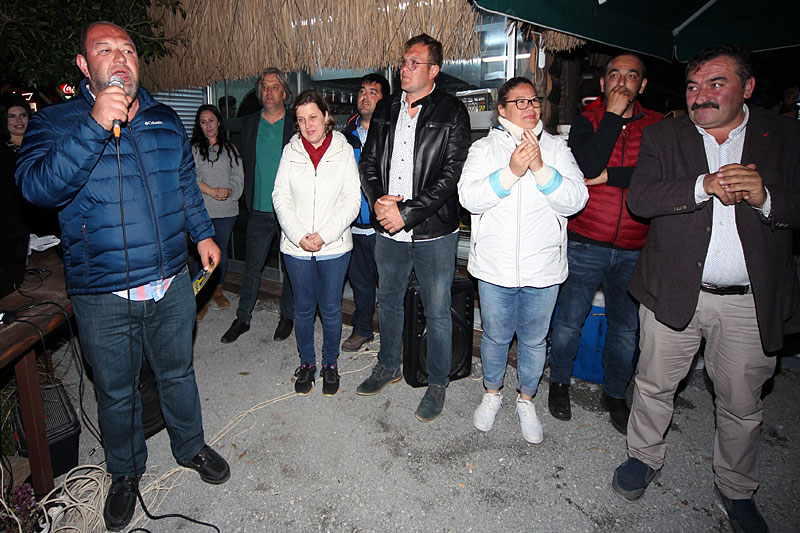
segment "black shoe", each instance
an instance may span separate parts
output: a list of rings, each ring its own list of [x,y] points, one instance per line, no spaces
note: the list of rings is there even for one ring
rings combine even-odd
[[[284,318],[282,315],[279,319],[278,327],[277,325],[273,338],[276,341],[282,341],[288,338],[292,332],[294,321],[293,319]]]
[[[211,484],[221,484],[227,481],[230,476],[230,469],[228,463],[215,451],[209,445],[204,445],[201,449],[190,461],[183,463],[179,462],[178,465],[197,471],[204,482]]]
[[[441,385],[429,385],[419,405],[415,414],[420,421],[427,422],[433,421],[442,412],[446,394],[446,388]]]
[[[340,378],[338,372],[337,365],[323,364],[321,374],[323,381],[323,396],[334,396],[339,392],[340,384]]]
[[[769,528],[758,509],[753,499],[730,499],[717,490],[729,518],[733,531],[737,533],[769,533]]]
[[[295,387],[296,394],[301,395],[308,395],[311,391],[315,382],[316,366],[307,364],[301,364],[296,370],[294,374],[296,376]]]
[[[372,374],[359,385],[356,392],[359,395],[374,395],[379,393],[387,384],[399,382],[402,378],[401,367],[394,370],[388,370],[379,362],[372,368]]]
[[[131,521],[136,505],[138,487],[139,479],[131,476],[123,476],[112,482],[105,501],[103,513],[106,528],[110,531],[119,531],[125,528]]]
[[[630,457],[628,460],[616,468],[614,474],[612,482],[612,488],[617,495],[626,501],[630,502],[634,502],[641,498],[649,484],[658,477],[660,470],[655,470],[650,467],[638,459]]]
[[[610,420],[613,427],[619,432],[625,436],[627,433],[628,418],[630,414],[630,410],[625,399],[621,399],[612,397],[603,392],[601,396],[601,406],[610,413]]]
[[[558,420],[567,421],[571,420],[571,407],[569,391],[570,385],[552,381],[551,380],[548,399],[548,407],[552,416]]]
[[[235,319],[232,324],[229,328],[221,338],[221,343],[231,343],[237,340],[239,336],[248,331],[250,328],[249,324],[244,323],[238,319]]]

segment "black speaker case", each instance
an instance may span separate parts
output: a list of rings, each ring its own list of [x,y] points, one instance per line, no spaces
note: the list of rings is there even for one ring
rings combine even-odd
[[[41,386],[41,393],[45,418],[46,436],[50,455],[51,465],[54,478],[62,475],[78,465],[79,438],[81,426],[75,411],[63,385],[59,382],[56,386]],[[21,409],[18,403],[12,413],[12,419],[15,441],[21,456],[28,457],[28,444],[22,421]]]
[[[471,279],[457,274],[454,278],[451,290],[451,313],[453,328],[453,354],[450,377],[451,381],[461,379],[470,375],[473,350],[474,301],[475,289]],[[406,382],[414,388],[427,386],[426,320],[418,283],[414,279],[409,285],[405,297],[405,315],[403,341],[403,375]]]

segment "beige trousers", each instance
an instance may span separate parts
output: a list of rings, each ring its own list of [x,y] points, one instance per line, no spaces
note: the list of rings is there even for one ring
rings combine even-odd
[[[662,468],[666,451],[664,436],[672,420],[674,395],[679,382],[687,375],[702,338],[707,339],[704,355],[706,368],[713,383],[716,396],[715,409],[716,426],[713,459],[715,483],[724,495],[733,499],[750,498],[759,485],[759,454],[762,411],[761,391],[764,383],[773,375],[777,358],[766,356],[762,350],[752,294],[723,296],[700,292],[697,307],[689,325],[681,330],[675,330],[657,321],[653,312],[640,305],[640,357],[635,378],[635,388],[627,434],[628,453],[654,469]]]

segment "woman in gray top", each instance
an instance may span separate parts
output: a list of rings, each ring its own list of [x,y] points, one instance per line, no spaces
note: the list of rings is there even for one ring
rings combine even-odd
[[[205,202],[205,206],[212,220],[215,230],[214,240],[221,250],[220,264],[216,268],[220,276],[216,277],[215,287],[211,298],[222,309],[229,307],[229,302],[222,292],[222,284],[226,272],[228,243],[239,212],[238,200],[243,190],[243,167],[236,147],[228,141],[221,114],[215,105],[203,105],[197,110],[191,143],[197,174],[197,181]],[[197,321],[202,320],[207,311],[208,301],[197,310]]]

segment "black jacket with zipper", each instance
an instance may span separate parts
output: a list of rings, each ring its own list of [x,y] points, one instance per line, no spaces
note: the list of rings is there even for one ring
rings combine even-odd
[[[410,105],[422,105],[415,132],[413,187],[413,196],[398,203],[398,207],[405,224],[405,230],[412,231],[414,239],[430,239],[446,235],[456,230],[459,224],[459,207],[457,195],[457,186],[470,144],[470,124],[467,110],[460,100],[436,88],[428,95]],[[395,135],[395,130],[401,106],[400,95],[390,99],[383,99],[378,105],[371,120],[369,134],[361,155],[359,168],[362,186],[374,216],[374,205],[378,198],[387,194],[389,187],[389,174]],[[373,215],[373,225],[377,231],[385,233],[384,229]]]

